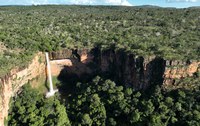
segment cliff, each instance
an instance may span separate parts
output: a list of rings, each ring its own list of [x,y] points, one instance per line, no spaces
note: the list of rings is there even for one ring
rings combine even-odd
[[[179,81],[183,80],[188,77],[195,77],[196,75],[196,74],[200,73],[200,62],[198,61],[189,61],[189,60],[184,62],[180,61],[168,61],[167,64],[165,72],[163,76],[164,78],[163,86],[166,88],[170,88],[174,89],[178,88],[182,88],[181,85],[179,85],[175,84]]]
[[[119,83],[127,86],[131,86],[137,89],[144,89],[148,87],[153,84],[162,84],[164,88],[167,88],[174,85],[177,80],[183,79],[187,77],[192,77],[196,73],[200,71],[200,61],[178,61],[166,60],[160,57],[150,56],[152,57],[145,57],[137,56],[124,50],[115,50],[113,49],[101,50],[101,48],[95,48],[90,50],[89,49],[67,50],[56,52],[50,52],[50,56],[52,60],[58,59],[67,58],[68,66],[65,61],[60,62],[59,68],[56,62],[52,61],[52,65],[57,71],[55,75],[57,76],[61,73],[66,77],[74,74],[74,76],[78,78],[83,77],[87,77],[91,76],[100,75],[108,77]]]
[[[167,88],[174,85],[177,81],[189,77],[193,77],[196,73],[200,72],[200,61],[174,61],[166,60],[160,57],[150,56],[152,57],[145,57],[137,56],[131,53],[124,50],[120,50],[110,49],[103,50],[100,48],[95,48],[93,49],[66,49],[54,52],[50,52],[49,55],[51,60],[50,62],[53,76],[61,76],[62,78],[79,80],[84,79],[88,79],[98,75],[109,78],[117,82],[126,86],[133,87],[136,89],[145,89],[150,86],[154,84],[162,84],[164,88]],[[10,98],[25,84],[29,81],[35,78],[40,75],[45,73],[45,59],[43,53],[38,53],[27,68],[16,68],[12,70],[9,74],[2,78],[0,78],[0,126],[3,126],[3,120],[8,116],[9,102]]]
[[[37,53],[27,68],[17,68],[13,69],[4,77],[0,78],[0,116],[0,126],[3,126],[4,124],[4,118],[7,118],[9,106],[9,102],[11,97],[17,93],[17,92],[22,86],[38,76],[45,73],[45,68],[44,55],[41,53]]]

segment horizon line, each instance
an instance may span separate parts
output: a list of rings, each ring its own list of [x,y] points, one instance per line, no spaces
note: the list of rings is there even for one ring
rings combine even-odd
[[[50,5],[59,6],[65,5],[63,6],[106,6],[104,7],[109,6],[124,7],[137,7],[148,6],[154,8],[152,7],[165,8],[174,8],[178,9],[191,8],[200,7],[200,6],[196,6],[184,7],[176,7],[170,6],[172,7],[168,6],[164,6],[152,5],[145,4],[147,5],[135,5],[131,6],[121,5],[105,5],[101,4],[103,5],[99,4],[90,5],[84,4],[59,4],[54,3],[50,4],[17,4],[13,5],[15,4],[12,4],[8,5],[10,4],[6,5],[0,5],[0,7],[16,6],[46,6]]]

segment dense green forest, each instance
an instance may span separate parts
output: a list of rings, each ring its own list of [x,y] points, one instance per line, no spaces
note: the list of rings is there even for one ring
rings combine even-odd
[[[101,49],[108,48],[115,43],[116,50],[122,48],[135,54],[143,56],[155,55],[163,57],[166,59],[176,59],[183,60],[192,59],[196,60],[200,58],[200,9],[198,8],[177,9],[173,8],[129,7],[107,6],[18,6],[6,7],[1,6],[0,11],[0,76],[5,75],[8,71],[15,66],[26,66],[28,62],[36,51],[45,51],[58,50],[62,48],[92,48],[95,46],[100,46],[103,48]]]
[[[200,60],[200,9],[196,8],[174,9],[176,8],[142,7],[97,6],[49,6],[0,6],[0,78],[7,73],[14,67],[23,67],[27,65],[37,51],[53,51],[60,50],[64,48],[73,49],[83,49],[81,48],[91,49],[97,46],[104,50],[114,46],[116,50],[121,49],[138,56],[148,57],[149,56],[156,56],[161,57],[167,60]],[[10,126],[147,126],[199,126],[200,122],[200,88],[199,86],[200,74],[196,72],[194,76],[175,81],[177,85],[183,85],[184,89],[168,90],[164,90],[161,84],[152,84],[145,90],[137,90],[124,84],[119,84],[108,78],[97,76],[85,82],[70,82],[66,85],[61,81],[57,83],[58,93],[53,97],[46,99],[39,89],[32,88],[29,84],[25,85],[12,100],[10,106],[8,119],[5,122]],[[187,88],[187,87],[190,83],[194,88]],[[74,88],[64,87],[66,86],[72,86]],[[72,90],[68,92],[64,91]]]
[[[200,93],[199,89],[195,90],[187,90],[181,89],[167,92],[163,91],[159,84],[152,87],[145,91],[137,91],[130,87],[126,87],[123,85],[118,85],[114,82],[108,79],[103,79],[97,75],[94,79],[87,83],[77,83],[74,91],[70,95],[63,97],[57,95],[46,100],[37,90],[33,89],[28,85],[24,86],[23,90],[18,96],[14,98],[11,107],[8,121],[8,125],[13,126],[71,126],[119,126],[143,126],[147,125],[152,126],[199,126],[200,122]]]

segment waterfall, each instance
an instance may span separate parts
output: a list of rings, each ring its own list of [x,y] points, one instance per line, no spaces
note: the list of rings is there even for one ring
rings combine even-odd
[[[46,58],[47,66],[48,71],[47,69],[48,73],[48,77],[50,86],[49,84],[49,92],[47,92],[46,96],[47,98],[53,96],[55,93],[56,92],[58,91],[53,89],[53,85],[51,73],[51,69],[50,65],[48,52],[46,52],[45,54]]]

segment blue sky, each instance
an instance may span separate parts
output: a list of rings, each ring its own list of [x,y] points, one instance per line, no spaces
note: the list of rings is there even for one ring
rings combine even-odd
[[[0,0],[0,5],[31,5],[36,4],[34,5],[51,4],[76,4],[81,5],[79,4],[88,5],[123,5],[130,6],[147,5],[153,5],[165,7],[173,7],[182,8],[194,6],[200,6],[200,0]]]

